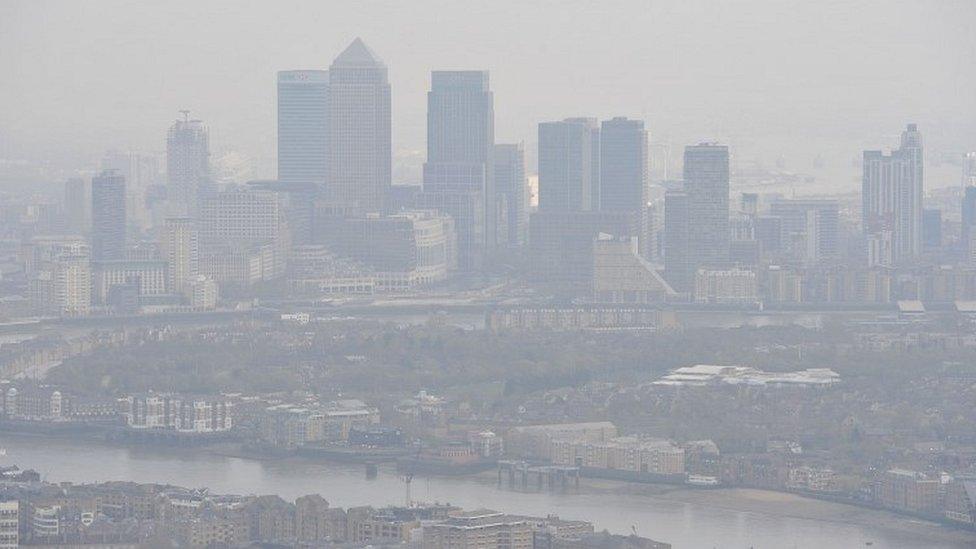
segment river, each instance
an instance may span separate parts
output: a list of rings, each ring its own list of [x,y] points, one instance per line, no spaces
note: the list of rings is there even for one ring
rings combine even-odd
[[[499,489],[491,478],[418,477],[413,481],[412,493],[414,500],[451,503],[469,509],[483,507],[508,512],[537,515],[558,514],[561,518],[591,520],[597,528],[628,534],[634,526],[641,535],[673,544],[674,548],[789,548],[864,547],[869,540],[874,548],[958,548],[976,546],[976,536],[927,523],[909,524],[910,519],[893,518],[888,514],[815,501],[816,505],[832,508],[830,521],[790,516],[790,510],[755,512],[736,510],[735,498],[719,498],[718,504],[699,497],[694,503],[660,496],[628,495],[598,491],[590,493],[524,493]],[[47,482],[90,482],[112,480],[167,483],[189,487],[207,487],[216,493],[261,494],[276,493],[290,500],[307,493],[320,493],[334,506],[402,504],[405,498],[404,485],[393,470],[382,470],[375,480],[366,480],[363,466],[317,462],[297,459],[259,461],[223,456],[197,450],[122,447],[82,441],[0,434],[0,466],[13,464],[37,470]],[[847,520],[845,514],[862,518]]]

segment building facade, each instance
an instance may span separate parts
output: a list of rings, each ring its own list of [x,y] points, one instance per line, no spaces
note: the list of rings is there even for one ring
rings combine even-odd
[[[92,259],[97,261],[104,260],[119,260],[125,258],[126,232],[126,187],[124,178],[118,171],[103,171],[101,174],[92,178],[92,230],[91,234],[92,250]]]
[[[487,71],[433,71],[431,75],[431,89],[428,95],[427,144],[427,161],[424,166],[424,194],[467,192],[474,199],[468,207],[447,212],[456,217],[458,232],[463,232],[459,251],[463,269],[478,269],[484,264],[486,255],[493,251],[497,243],[498,224],[501,218],[495,189],[494,170],[494,120],[493,97]],[[467,214],[471,219],[463,219]]]
[[[328,175],[327,169],[329,128],[328,121],[329,72],[322,70],[295,70],[277,72],[277,116],[278,182],[284,185],[295,184],[312,184],[324,189]]]
[[[922,138],[915,124],[909,124],[902,134],[900,148],[886,155],[881,151],[863,151],[862,201],[862,227],[867,240],[874,243],[875,253],[870,254],[872,265],[891,266],[916,260],[922,249],[923,183],[923,158]]]
[[[170,127],[167,138],[167,210],[171,215],[184,216],[196,216],[200,197],[208,192],[211,182],[209,132],[200,120],[191,120],[188,116],[188,111],[184,111],[184,120],[178,120]]]
[[[329,70],[328,97],[328,153],[326,168],[328,174],[325,195],[331,201],[354,204],[366,212],[381,212],[386,209],[391,182],[391,98],[386,66],[366,45],[361,39],[356,38],[333,62]]]

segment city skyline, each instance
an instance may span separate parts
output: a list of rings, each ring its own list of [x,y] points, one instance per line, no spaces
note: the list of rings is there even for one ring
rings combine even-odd
[[[670,549],[674,547],[863,547],[956,549],[976,545],[976,44],[976,0],[641,0],[541,2],[506,0],[329,3],[220,0],[0,0],[0,187],[0,547],[314,547],[436,549]]]
[[[962,34],[960,11],[974,9],[965,3],[931,3],[913,9],[907,5],[877,24],[869,4],[843,7],[847,21],[872,19],[871,34],[858,38],[847,23],[827,24],[809,47],[790,41],[782,53],[757,52],[785,72],[781,75],[767,74],[750,62],[733,72],[723,60],[735,53],[771,43],[797,29],[806,8],[803,3],[792,6],[796,16],[775,10],[765,14],[759,1],[738,10],[722,8],[716,12],[734,21],[778,17],[781,26],[764,26],[752,37],[729,42],[718,29],[713,42],[695,47],[666,27],[655,34],[659,41],[644,42],[635,50],[647,63],[632,77],[609,74],[602,68],[595,74],[614,84],[610,98],[618,107],[611,109],[595,97],[599,78],[587,79],[574,87],[581,99],[546,101],[556,85],[568,86],[567,75],[553,79],[550,72],[572,62],[591,63],[595,57],[613,54],[617,48],[598,40],[589,52],[572,46],[547,55],[551,69],[534,54],[530,58],[548,80],[526,76],[524,66],[506,60],[504,41],[492,40],[499,53],[480,49],[463,59],[437,47],[460,30],[440,30],[407,52],[362,19],[364,13],[350,14],[359,28],[304,44],[289,42],[270,56],[263,55],[235,78],[248,82],[230,97],[249,97],[248,105],[266,105],[274,93],[273,75],[278,71],[300,68],[326,69],[329,57],[358,35],[386,55],[392,78],[395,157],[406,177],[419,179],[419,164],[411,160],[424,149],[425,122],[421,106],[428,72],[443,67],[491,69],[499,99],[498,141],[527,143],[530,172],[533,168],[535,123],[577,112],[605,119],[620,114],[645,119],[654,134],[678,147],[703,140],[718,140],[732,145],[743,162],[758,160],[772,167],[781,156],[793,170],[808,170],[818,155],[826,159],[819,185],[848,185],[858,177],[849,164],[859,156],[849,152],[869,148],[877,135],[894,135],[886,119],[894,116],[944,130],[928,138],[930,150],[963,152],[974,147],[964,139],[970,104],[962,90],[973,88],[968,71],[956,70],[973,53],[973,36]],[[241,151],[261,178],[274,175],[274,111],[244,107],[224,94],[219,100],[212,94],[226,86],[224,71],[202,70],[208,54],[169,69],[172,85],[193,83],[194,95],[164,86],[157,91],[139,91],[149,77],[125,82],[122,89],[129,99],[123,102],[109,92],[115,109],[97,109],[104,99],[89,96],[91,108],[46,120],[46,112],[57,112],[55,104],[38,111],[27,106],[52,100],[52,92],[27,99],[19,81],[8,89],[9,99],[38,113],[30,126],[18,112],[7,113],[0,122],[16,138],[3,144],[0,156],[23,157],[45,149],[32,134],[38,120],[54,129],[49,140],[68,140],[58,148],[64,156],[92,158],[109,149],[160,151],[157,131],[182,107],[209,122],[218,152]],[[814,44],[848,43],[871,63],[859,86],[864,92],[844,98],[836,86],[845,75],[858,73],[850,66],[832,72],[826,64],[831,49],[815,49]],[[946,62],[922,66],[912,45],[926,43],[926,28],[912,27],[914,9],[928,9],[939,24],[941,42],[958,46],[938,57]],[[86,13],[69,20],[70,5],[40,2],[35,9],[18,8],[1,21],[28,21],[47,13],[47,28],[67,30],[85,20]],[[644,17],[658,16],[652,25],[679,24],[699,15],[694,9],[665,4],[651,9]],[[915,89],[940,88],[939,98],[883,93],[902,76],[915,74]],[[705,108],[684,101],[688,90],[727,81],[740,82],[737,86],[721,88]],[[137,28],[144,33],[158,32],[152,19],[134,22],[132,12],[122,7],[115,13],[130,25],[118,28],[120,37]],[[765,83],[783,92],[784,102],[758,103],[751,96]],[[228,7],[217,2],[201,7],[201,21],[224,21]],[[619,12],[576,8],[566,15],[618,20]],[[823,72],[814,85],[799,89],[787,84],[791,75]],[[91,130],[89,140],[71,139],[72,131],[58,121],[73,119]],[[807,114],[784,109],[786,99],[819,104]],[[864,117],[866,101],[884,97],[887,108]],[[252,49],[268,44],[268,32],[254,27]],[[113,131],[77,117],[97,112]],[[637,30],[626,24],[621,39],[635,41]],[[843,125],[857,112],[862,132]],[[15,31],[3,34],[30,44],[37,41]],[[126,59],[111,51],[101,53],[126,68]],[[256,11],[237,22],[253,28]],[[541,15],[539,7],[530,7],[527,22]],[[801,137],[792,134],[794,124],[808,129]],[[131,109],[137,105],[147,116],[132,117]],[[220,36],[227,32],[223,23],[212,29]],[[793,68],[780,62],[792,53]],[[461,17],[455,10],[447,10],[445,18]],[[919,70],[906,72],[904,63],[914,64]],[[67,53],[68,58],[86,53],[79,49]],[[58,56],[45,61],[49,71],[57,60]],[[310,21],[296,21],[299,33]],[[89,81],[81,78],[73,86],[87,86]],[[163,98],[148,105],[142,98]],[[77,148],[94,146],[85,153]],[[171,15],[162,11],[160,21]]]

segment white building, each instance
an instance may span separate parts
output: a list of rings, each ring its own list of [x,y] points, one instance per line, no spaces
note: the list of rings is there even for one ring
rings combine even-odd
[[[19,545],[19,503],[16,499],[15,500],[0,501],[0,549],[16,549]]]
[[[94,278],[93,283],[94,297],[99,303],[104,303],[109,294],[109,290],[114,286],[132,283],[136,285],[140,296],[146,296],[163,295],[167,293],[168,278],[166,261],[153,260],[118,260],[114,261],[102,261],[94,263]]]
[[[189,218],[170,218],[165,221],[162,233],[161,244],[162,252],[168,266],[168,283],[170,292],[183,295],[188,295],[188,285],[195,280],[199,272],[199,251],[198,232],[195,221]]]
[[[219,294],[217,283],[213,280],[199,274],[195,279],[188,283],[187,287],[190,298],[190,304],[193,309],[202,310],[215,310]]]
[[[661,386],[704,386],[729,385],[784,387],[827,387],[840,382],[840,375],[828,368],[815,368],[791,372],[767,372],[752,367],[717,365],[694,365],[676,369],[651,384]]]
[[[713,270],[699,269],[696,274],[695,285],[695,302],[716,304],[729,303],[754,303],[758,301],[758,287],[756,273],[751,270],[735,268],[726,270]]]
[[[156,429],[198,434],[227,432],[233,425],[230,411],[233,404],[222,397],[208,398],[184,398],[177,395],[161,394],[127,396],[121,399],[122,413],[128,427],[135,429]]]

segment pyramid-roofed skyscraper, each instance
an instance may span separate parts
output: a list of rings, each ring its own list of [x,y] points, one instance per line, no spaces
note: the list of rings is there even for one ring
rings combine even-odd
[[[364,212],[381,212],[386,209],[391,180],[391,95],[386,66],[379,58],[360,38],[356,38],[333,62],[329,70],[328,118],[329,126],[328,176],[325,195],[329,200],[353,206]]]

